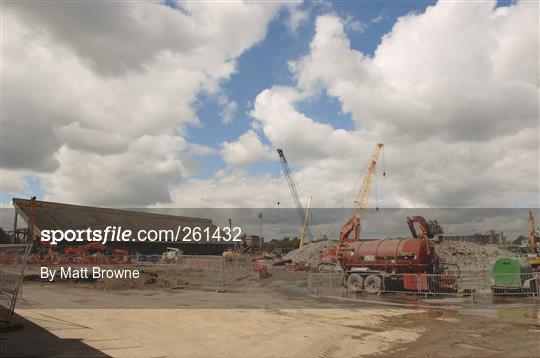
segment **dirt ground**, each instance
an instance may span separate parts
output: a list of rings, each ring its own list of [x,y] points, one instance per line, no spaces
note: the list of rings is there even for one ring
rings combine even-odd
[[[107,290],[82,285],[64,284],[25,283],[23,298],[17,306],[17,320],[25,325],[23,329],[0,333],[0,352],[7,356],[148,357],[309,357],[327,358],[377,356],[414,357],[530,357],[540,350],[540,318],[538,301],[527,299],[487,305],[465,304],[452,300],[406,300],[394,297],[343,299],[331,297],[313,297],[303,292],[301,285],[307,277],[305,273],[276,270],[271,278],[262,280],[250,276],[245,284],[235,289],[215,291],[197,287],[178,289],[168,288],[145,290]]]

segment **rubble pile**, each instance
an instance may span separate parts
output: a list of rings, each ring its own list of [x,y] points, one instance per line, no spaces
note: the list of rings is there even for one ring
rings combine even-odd
[[[457,264],[462,272],[467,272],[483,270],[491,270],[495,262],[502,257],[518,257],[517,255],[507,250],[491,244],[481,245],[473,242],[453,241],[442,241],[444,242],[434,244],[436,253],[440,256],[443,261],[450,264]]]
[[[322,261],[322,250],[326,249],[326,248],[335,246],[338,243],[330,241],[321,241],[311,244],[305,245],[304,247],[294,250],[290,251],[287,255],[284,256],[283,260],[292,260],[293,263],[298,264],[300,263],[312,268],[317,268]]]

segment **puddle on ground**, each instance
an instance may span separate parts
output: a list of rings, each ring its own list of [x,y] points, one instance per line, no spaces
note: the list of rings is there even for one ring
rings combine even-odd
[[[540,327],[540,307],[536,305],[532,307],[529,305],[524,305],[520,307],[516,307],[515,305],[508,307],[501,307],[500,305],[496,307],[486,308],[475,308],[465,307],[459,310],[459,313],[463,315],[474,316],[479,316],[509,322]]]

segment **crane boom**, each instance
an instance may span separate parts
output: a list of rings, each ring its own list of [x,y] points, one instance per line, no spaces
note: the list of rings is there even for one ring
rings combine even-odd
[[[363,212],[366,208],[370,190],[376,171],[376,167],[379,156],[385,144],[378,143],[371,157],[361,186],[358,198],[355,202],[354,213],[351,219],[344,225],[340,231],[340,244],[350,241],[355,241],[359,240],[359,235],[362,227],[361,223]],[[350,233],[353,233],[353,237],[349,239]],[[383,172],[383,176],[385,176],[385,172]]]
[[[382,143],[378,143],[372,155],[359,193],[358,199],[355,203],[355,216],[360,217],[363,211],[366,207],[376,170],[376,166],[380,153],[384,146]],[[385,174],[383,172],[383,177]]]
[[[310,207],[312,197],[310,196],[309,195],[306,211],[306,215],[302,231],[300,239],[299,248],[302,248],[304,245],[308,227],[308,218]]]
[[[295,181],[287,161],[285,157],[282,149],[277,149],[283,171],[287,180],[290,189],[300,222],[300,225],[304,225],[304,223],[307,223],[307,216],[305,211],[302,206]],[[315,241],[309,225],[306,225],[306,230],[308,241],[311,243]]]

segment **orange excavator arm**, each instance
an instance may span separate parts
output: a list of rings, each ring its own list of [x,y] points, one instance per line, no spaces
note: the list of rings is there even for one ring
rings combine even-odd
[[[428,222],[423,216],[414,216],[412,217],[407,217],[406,220],[412,235],[415,239],[430,238],[430,239],[439,234],[443,234],[443,230],[441,226],[437,222],[436,220]],[[415,227],[415,223],[420,223],[420,232],[418,233]]]

